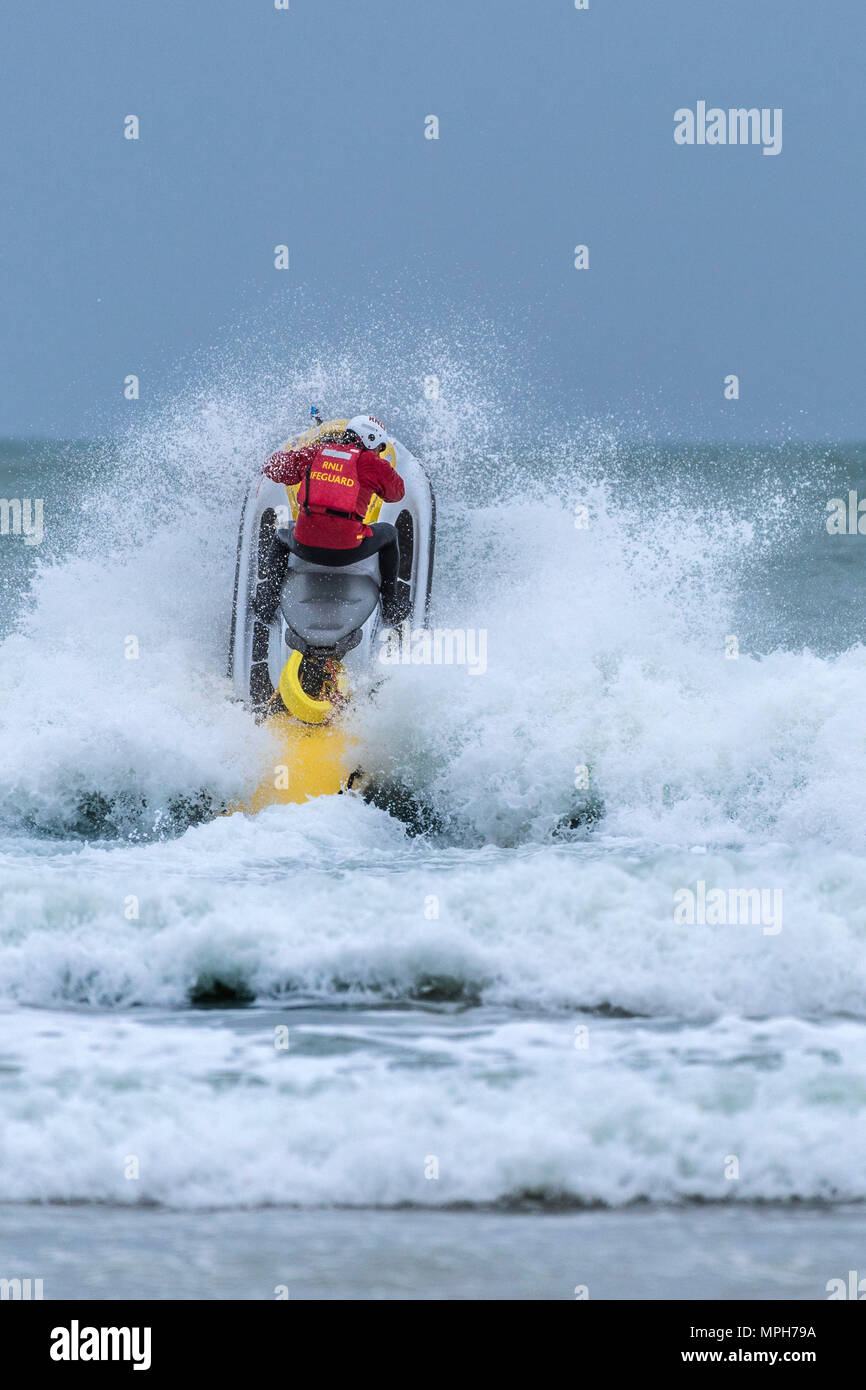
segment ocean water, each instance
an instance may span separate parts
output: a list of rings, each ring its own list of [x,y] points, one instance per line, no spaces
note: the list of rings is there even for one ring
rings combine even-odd
[[[221,813],[255,785],[268,758],[268,736],[232,696],[225,666],[239,503],[251,472],[309,406],[369,398],[347,365],[334,375],[242,389],[201,389],[112,442],[0,444],[0,494],[45,499],[42,544],[0,536],[0,1276],[43,1277],[46,1297],[269,1297],[282,1282],[299,1298],[568,1298],[584,1283],[593,1297],[824,1298],[826,1281],[864,1264],[866,1101],[866,685],[864,537],[827,534],[827,501],[864,485],[866,447],[712,447],[631,442],[596,424],[515,438],[502,414],[474,389],[393,412],[395,432],[428,463],[440,506],[433,625],[486,632],[487,671],[448,666],[393,666],[374,699],[352,712],[364,764],[380,778],[378,805],[353,794],[247,815]],[[675,894],[712,888],[765,891],[773,921],[677,922]]]

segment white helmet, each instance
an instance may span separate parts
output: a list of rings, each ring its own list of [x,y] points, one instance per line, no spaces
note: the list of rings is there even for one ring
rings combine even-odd
[[[388,437],[385,428],[380,421],[370,415],[358,415],[349,420],[347,428],[355,433],[360,439],[365,448],[376,451],[387,443]]]

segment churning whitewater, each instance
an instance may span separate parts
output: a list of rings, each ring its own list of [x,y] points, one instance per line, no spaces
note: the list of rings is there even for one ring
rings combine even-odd
[[[866,1107],[866,741],[866,650],[848,635],[841,643],[779,598],[822,525],[824,468],[783,449],[771,464],[782,479],[762,528],[738,504],[742,470],[693,462],[694,491],[667,492],[661,449],[655,477],[608,432],[579,430],[567,450],[528,435],[518,446],[498,409],[465,371],[442,369],[442,393],[394,421],[431,473],[440,507],[431,625],[486,633],[486,671],[453,664],[384,664],[378,693],[353,708],[353,731],[380,790],[371,802],[355,794],[231,815],[270,764],[270,735],[233,696],[225,671],[239,501],[251,475],[316,404],[379,401],[374,385],[347,362],[335,372],[194,397],[133,433],[122,447],[57,455],[57,473],[81,515],[64,551],[22,569],[0,656],[0,1165],[3,1200],[154,1202],[178,1206],[545,1202],[857,1200],[865,1194],[857,1135]],[[781,930],[769,935],[758,922],[676,922],[675,894],[704,885],[781,893]],[[851,575],[842,562],[824,582],[844,599]],[[737,1182],[724,1173],[729,1154],[740,1159]]]

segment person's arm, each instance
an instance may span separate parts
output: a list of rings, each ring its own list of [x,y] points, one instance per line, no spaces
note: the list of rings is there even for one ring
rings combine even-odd
[[[280,451],[273,454],[264,465],[263,472],[274,481],[291,486],[300,482],[307,468],[315,456],[316,448],[307,448],[298,450]]]
[[[372,451],[365,451],[359,463],[359,474],[363,472],[363,481],[386,502],[395,502],[404,498],[405,488],[403,480],[393,467]]]

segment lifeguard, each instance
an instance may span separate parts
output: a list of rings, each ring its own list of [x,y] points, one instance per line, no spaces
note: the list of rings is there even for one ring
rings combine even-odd
[[[397,582],[399,567],[399,543],[396,529],[391,523],[363,523],[372,495],[381,496],[385,502],[397,502],[404,497],[404,484],[396,470],[380,457],[387,444],[387,434],[381,422],[369,415],[353,417],[344,432],[303,448],[274,453],[263,467],[267,477],[290,486],[298,485],[299,514],[293,527],[288,528],[287,542],[275,535],[266,563],[267,582],[256,603],[256,614],[267,623],[275,613],[286,572],[290,550],[311,563],[341,567],[379,553],[383,618],[390,625],[405,617],[397,601]]]

